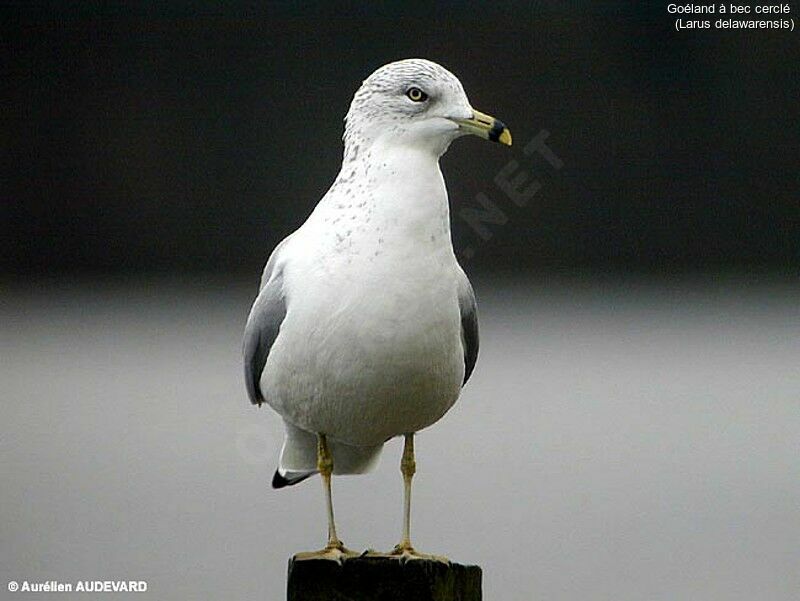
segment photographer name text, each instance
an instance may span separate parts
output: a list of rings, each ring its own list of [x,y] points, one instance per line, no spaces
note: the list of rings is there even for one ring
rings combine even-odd
[[[24,593],[28,592],[65,593],[79,592],[94,593],[138,593],[147,591],[148,586],[146,581],[120,580],[80,580],[73,582],[64,582],[55,580],[41,581],[32,581],[24,580],[20,582],[14,581],[9,582],[7,588],[9,592],[17,592]]]

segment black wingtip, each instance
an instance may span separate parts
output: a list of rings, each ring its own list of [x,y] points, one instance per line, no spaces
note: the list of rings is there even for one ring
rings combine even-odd
[[[281,475],[278,470],[276,470],[272,480],[272,489],[279,489],[297,484],[312,476],[316,472],[311,472],[292,478],[287,478]]]
[[[283,488],[290,485],[292,483],[288,479],[284,478],[276,469],[271,484],[273,489],[278,489]]]

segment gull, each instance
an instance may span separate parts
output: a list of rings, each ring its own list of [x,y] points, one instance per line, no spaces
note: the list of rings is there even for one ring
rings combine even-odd
[[[474,292],[454,253],[451,237],[448,196],[438,160],[456,138],[469,134],[510,146],[511,134],[501,121],[473,109],[458,78],[437,63],[421,59],[407,59],[383,65],[367,78],[355,94],[345,119],[343,162],[337,178],[304,223],[274,248],[262,273],[259,292],[246,321],[243,347],[245,384],[252,404],[267,404],[284,419],[285,437],[272,487],[292,486],[319,472],[322,480],[328,520],[328,541],[323,550],[296,555],[298,559],[325,558],[340,561],[356,554],[345,547],[336,532],[331,491],[331,474],[362,474],[373,468],[385,442],[399,436],[405,437],[400,469],[404,480],[404,510],[401,542],[388,554],[403,559],[429,557],[415,550],[410,539],[411,480],[415,472],[414,434],[438,421],[453,406],[473,370],[478,354],[478,325]]]

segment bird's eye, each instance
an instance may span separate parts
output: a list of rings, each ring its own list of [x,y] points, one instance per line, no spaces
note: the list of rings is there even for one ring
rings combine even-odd
[[[423,102],[428,99],[428,95],[417,87],[412,87],[407,90],[406,95],[409,99],[415,102]]]

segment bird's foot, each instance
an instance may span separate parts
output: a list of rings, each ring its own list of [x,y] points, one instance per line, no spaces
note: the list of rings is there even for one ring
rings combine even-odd
[[[435,561],[449,565],[451,562],[447,557],[423,553],[417,551],[410,545],[398,544],[391,552],[382,552],[372,549],[368,549],[361,553],[360,557],[367,558],[381,558],[398,559],[403,563],[413,560],[424,560]]]
[[[450,560],[446,557],[432,554],[422,553],[413,548],[410,543],[399,543],[388,555],[388,556],[399,559],[403,563],[414,560],[421,560],[434,561],[450,565]]]
[[[358,557],[359,553],[353,551],[346,548],[341,541],[336,540],[328,543],[325,548],[315,551],[297,553],[293,558],[295,561],[315,560],[319,559],[335,561],[341,565],[346,560],[350,558]]]

